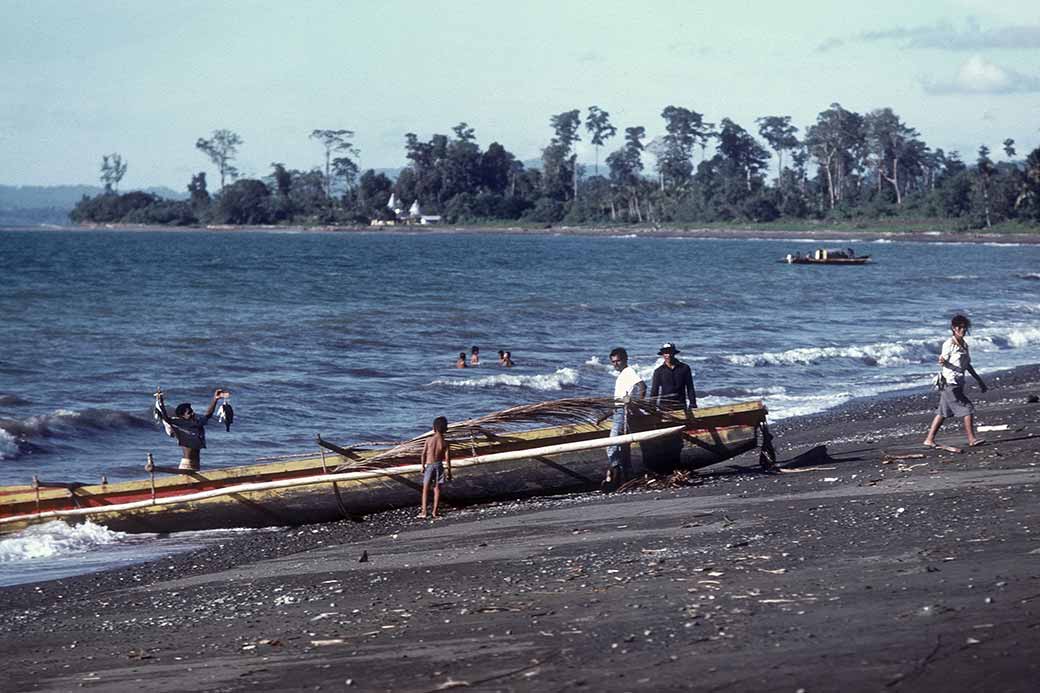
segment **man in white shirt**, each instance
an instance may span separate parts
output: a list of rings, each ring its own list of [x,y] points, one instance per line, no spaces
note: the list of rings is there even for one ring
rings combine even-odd
[[[640,399],[644,397],[646,392],[646,385],[633,368],[628,365],[627,350],[618,346],[610,352],[610,361],[618,373],[614,388],[615,410],[611,432],[612,437],[629,433],[628,418],[628,404],[633,398]],[[626,480],[630,475],[630,445],[607,446],[608,468],[604,488],[615,488]]]

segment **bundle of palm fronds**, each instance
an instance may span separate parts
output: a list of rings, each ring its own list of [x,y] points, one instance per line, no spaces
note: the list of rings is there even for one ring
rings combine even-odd
[[[616,405],[613,397],[575,397],[516,406],[477,418],[449,424],[447,438],[452,443],[484,441],[505,442],[510,440],[510,434],[535,425],[559,425],[566,424],[587,425],[592,431],[613,414]],[[420,455],[426,440],[433,432],[429,432],[398,444],[362,461],[345,463],[336,469],[341,470],[387,466],[404,457],[415,457]],[[661,410],[648,400],[634,400],[630,405],[641,414],[658,414]]]

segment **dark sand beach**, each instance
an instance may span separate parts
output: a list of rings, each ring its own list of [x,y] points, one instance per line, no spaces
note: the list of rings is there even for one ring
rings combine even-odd
[[[419,521],[411,510],[326,525],[252,534],[217,548],[112,572],[0,590],[0,638],[6,662],[3,690],[313,690],[436,691],[457,687],[498,690],[1035,691],[1040,669],[1040,405],[1026,400],[1040,391],[1040,369],[1034,366],[989,376],[990,392],[974,393],[981,425],[1009,424],[1007,430],[981,433],[988,443],[956,454],[920,447],[937,398],[923,391],[860,401],[825,414],[782,422],[774,427],[781,461],[825,443],[829,454],[775,475],[761,474],[752,455],[702,471],[699,486],[605,495],[592,493],[450,510],[443,521]],[[948,421],[939,442],[963,445],[961,422]]]

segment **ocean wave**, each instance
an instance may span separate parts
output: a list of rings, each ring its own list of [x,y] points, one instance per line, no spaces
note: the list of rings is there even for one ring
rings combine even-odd
[[[765,398],[765,403],[768,407],[770,418],[774,420],[817,413],[837,407],[853,398],[854,394],[847,392],[834,392],[816,395],[775,395]]]
[[[751,387],[738,387],[740,386],[715,388],[708,392],[703,393],[706,398],[708,396],[721,398],[738,400],[750,397],[757,397],[755,398],[783,395],[788,391],[784,386],[777,385],[775,386]]]
[[[955,281],[978,280],[982,278],[978,275],[952,275],[945,278],[947,280]]]
[[[519,375],[511,374],[499,374],[485,377],[460,379],[438,379],[429,384],[435,386],[444,386],[460,388],[487,388],[510,387],[529,389],[540,391],[558,391],[578,383],[578,371],[571,368],[561,368],[550,374]]]
[[[838,359],[852,359],[869,366],[888,366],[905,365],[922,362],[937,351],[938,345],[932,345],[930,340],[916,340],[907,342],[885,342],[859,346],[825,347],[801,347],[778,352],[766,352],[758,354],[732,354],[722,357],[732,365],[751,367],[804,365],[814,365],[824,361]]]
[[[56,521],[30,527],[0,541],[0,564],[29,560],[51,558],[67,555],[86,553],[100,546],[118,542],[126,536],[124,533],[111,531],[105,527],[88,521],[81,524],[71,525]]]
[[[13,459],[23,453],[15,437],[0,427],[0,460]]]
[[[723,356],[724,361],[734,365],[748,367],[791,366],[806,366],[834,360],[845,359],[855,360],[867,366],[880,367],[902,366],[933,362],[947,336],[938,333],[932,338],[923,337],[899,342],[883,342],[859,346],[802,347],[776,352],[767,352],[756,354],[731,354]],[[1040,326],[1026,325],[1009,325],[980,330],[969,338],[969,343],[976,351],[992,351],[1030,347],[1040,344]]]
[[[999,347],[1008,348],[1020,348],[1040,344],[1040,327],[1019,327],[1012,330],[1002,336],[989,336],[983,335],[975,338],[981,342],[988,340]]]
[[[31,403],[30,402],[16,395],[0,394],[0,406],[23,406]]]
[[[1035,281],[1040,281],[1040,273],[1024,273],[1016,275],[1018,278]]]
[[[87,409],[80,411],[60,409],[50,414],[33,416],[23,419],[0,419],[0,459],[11,459],[20,455],[43,451],[33,441],[37,439],[69,439],[88,438],[100,431],[109,431],[133,428],[149,428],[153,425],[149,419],[131,414],[124,411],[104,409]]]

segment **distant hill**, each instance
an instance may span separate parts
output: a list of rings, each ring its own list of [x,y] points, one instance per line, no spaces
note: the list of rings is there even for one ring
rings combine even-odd
[[[68,214],[83,196],[93,197],[103,192],[102,187],[85,185],[39,186],[10,186],[0,185],[0,226],[29,226],[45,224],[69,224]],[[167,199],[187,199],[187,193],[173,190],[166,187],[159,186],[142,189],[145,191]],[[120,192],[129,192],[130,188]]]

